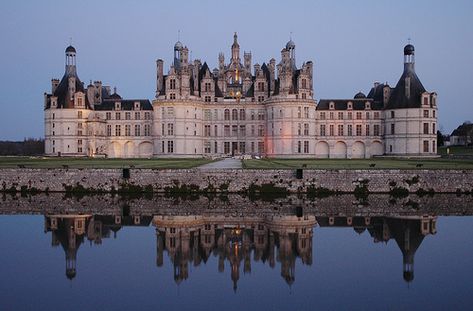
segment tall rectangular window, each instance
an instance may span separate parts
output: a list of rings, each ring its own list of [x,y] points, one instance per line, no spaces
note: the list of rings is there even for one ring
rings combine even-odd
[[[329,126],[329,134],[330,136],[334,136],[335,135],[334,132],[334,126],[335,125],[331,124]]]
[[[111,125],[107,125],[107,136],[111,136],[112,134],[112,126]]]
[[[115,136],[121,136],[121,129],[120,125],[115,125]]]
[[[258,128],[258,135],[259,137],[263,137],[265,134],[265,130],[264,125],[259,125]]]
[[[110,120],[111,118],[111,112],[106,112],[106,120]]]
[[[145,124],[144,127],[144,136],[151,136],[151,128],[150,124]]]
[[[423,140],[423,152],[429,152],[429,141],[425,140],[424,142]]]
[[[320,125],[320,136],[326,136],[326,125],[322,125],[324,124]]]
[[[140,126],[139,124],[136,124],[134,128],[134,134],[135,136],[139,136],[141,135]]]
[[[429,124],[427,123],[423,123],[423,134],[429,134]]]
[[[309,141],[304,141],[304,153],[309,153]]]
[[[349,124],[348,126],[347,124],[347,136],[353,136],[353,125]]]
[[[116,112],[115,117],[116,120],[120,120],[121,119],[121,115],[120,112]]]
[[[131,112],[125,112],[125,120],[131,120]]]
[[[125,136],[131,136],[131,126],[128,124],[126,124],[125,127]]]
[[[309,136],[309,125],[310,124],[306,123],[304,125],[304,134],[305,136]]]
[[[370,125],[368,124],[366,124],[366,136],[370,136]]]
[[[211,143],[207,141],[207,142],[204,143],[204,153],[211,153]]]
[[[338,112],[338,118],[339,120],[343,120],[343,112]]]
[[[238,126],[236,125],[232,125],[232,131],[231,135],[234,137],[237,137],[238,135]]]
[[[230,142],[224,142],[224,152],[225,154],[229,154],[230,152]]]
[[[135,112],[134,117],[135,115],[135,120],[140,120],[141,117],[140,112]]]
[[[373,135],[376,136],[380,136],[380,126],[377,124],[376,123],[373,127]]]
[[[362,136],[362,126],[361,124],[357,124],[356,127],[356,136]]]
[[[393,124],[395,123],[391,124],[391,135],[394,135],[395,133],[395,124]]]
[[[230,135],[230,126],[228,125],[224,125],[224,135],[225,137],[229,137]]]
[[[174,142],[172,141],[167,141],[168,154],[169,153],[174,153]]]
[[[209,125],[204,125],[204,136],[207,137],[211,136],[211,126]]]
[[[309,118],[309,107],[304,107],[304,118]]]
[[[167,135],[174,135],[174,124],[172,123],[168,123],[167,126]]]
[[[246,120],[246,116],[245,109],[240,109],[240,120]]]
[[[204,112],[204,120],[207,121],[211,120],[211,110],[209,109],[205,109]]]
[[[344,135],[343,131],[344,133],[343,125],[341,124],[338,125],[338,130],[337,134],[338,136],[342,136]]]

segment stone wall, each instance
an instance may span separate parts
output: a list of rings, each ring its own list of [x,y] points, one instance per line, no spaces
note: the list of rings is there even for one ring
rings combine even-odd
[[[236,194],[230,194],[226,196],[211,198],[200,196],[187,200],[155,195],[147,198],[129,198],[118,195],[105,194],[79,197],[69,196],[64,193],[57,193],[30,195],[22,195],[18,194],[3,194],[0,198],[0,215],[25,214],[82,214],[105,215],[124,215],[125,208],[129,215],[151,216],[160,215],[202,215],[206,216],[225,215],[232,217],[241,217],[281,215],[294,215],[299,207],[304,214],[320,216],[371,216],[395,217],[428,215],[433,216],[462,215],[473,215],[473,195],[440,194],[420,197],[414,194],[404,198],[394,199],[386,194],[372,194],[365,200],[360,201],[350,194],[338,195],[322,198],[310,199],[303,195],[291,195],[269,201],[257,200],[252,200],[245,196]]]
[[[412,193],[421,189],[428,191],[439,193],[472,192],[473,188],[473,170],[304,170],[302,178],[297,180],[295,170],[248,170],[242,169],[226,170],[206,170],[192,169],[170,170],[146,169],[130,169],[130,178],[123,178],[123,169],[0,169],[0,191],[17,191],[26,190],[56,192],[61,192],[73,188],[107,192],[136,186],[155,192],[165,192],[172,188],[185,186],[202,191],[228,192],[233,193],[249,190],[253,185],[272,185],[283,188],[292,193],[301,192],[320,187],[334,191],[350,193],[355,191],[357,187],[364,185],[370,193],[387,193],[397,187],[404,188]]]

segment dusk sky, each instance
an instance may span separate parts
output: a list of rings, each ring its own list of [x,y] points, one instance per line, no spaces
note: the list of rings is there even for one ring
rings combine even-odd
[[[244,0],[232,1],[90,1],[43,1],[5,1],[0,12],[0,87],[1,93],[0,140],[21,140],[25,137],[43,137],[43,93],[51,90],[51,78],[61,78],[64,73],[64,51],[71,41],[77,50],[78,77],[87,85],[90,80],[101,80],[105,85],[116,86],[120,95],[125,98],[154,98],[155,84],[155,62],[158,57],[164,59],[166,72],[171,60],[174,46],[180,29],[180,39],[190,50],[192,59],[198,58],[208,63],[210,68],[216,67],[218,53],[223,51],[228,62],[234,31],[238,33],[241,51],[252,51],[253,64],[266,62],[273,57],[279,62],[281,50],[289,39],[291,33],[296,45],[296,59],[299,67],[303,61],[314,61],[314,88],[316,100],[323,98],[351,98],[359,91],[367,93],[375,81],[388,82],[392,87],[396,84],[403,70],[403,48],[409,37],[416,50],[416,71],[425,88],[439,94],[439,127],[448,133],[466,120],[473,120],[471,94],[473,79],[473,1],[438,1],[428,0],[406,1],[354,0],[334,1],[248,1]]]

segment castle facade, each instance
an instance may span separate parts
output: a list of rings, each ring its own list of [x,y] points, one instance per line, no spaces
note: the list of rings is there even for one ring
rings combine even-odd
[[[375,156],[412,156],[431,157],[436,155],[437,94],[425,90],[414,70],[414,46],[407,44],[404,49],[404,71],[396,86],[375,83],[367,95],[360,92],[351,99],[322,99],[316,102],[313,87],[313,64],[310,60],[297,67],[294,41],[290,40],[282,50],[280,62],[272,58],[266,63],[252,65],[252,54],[244,51],[242,60],[236,32],[231,49],[231,58],[226,63],[224,53],[219,54],[218,67],[211,70],[206,62],[189,60],[189,49],[178,41],[174,47],[174,61],[165,75],[163,59],[156,60],[156,96],[152,102],[146,99],[124,99],[99,81],[84,86],[77,74],[75,47],[69,46],[66,50],[66,69],[62,80],[53,79],[51,93],[44,94],[45,122],[45,154],[53,156],[126,157],[191,157],[241,155],[253,155],[286,158],[368,158]]]

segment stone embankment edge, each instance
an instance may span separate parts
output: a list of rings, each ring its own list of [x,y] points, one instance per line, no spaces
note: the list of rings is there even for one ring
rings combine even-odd
[[[220,169],[207,170],[191,169],[74,169],[61,168],[53,169],[14,168],[10,169],[0,169],[0,192],[58,192],[87,193],[142,192],[175,194],[192,193],[286,193],[330,194],[339,193],[354,193],[362,196],[371,193],[388,193],[392,194],[415,193],[419,194],[442,193],[473,193],[473,170],[385,170],[381,169],[363,170],[284,170]]]

